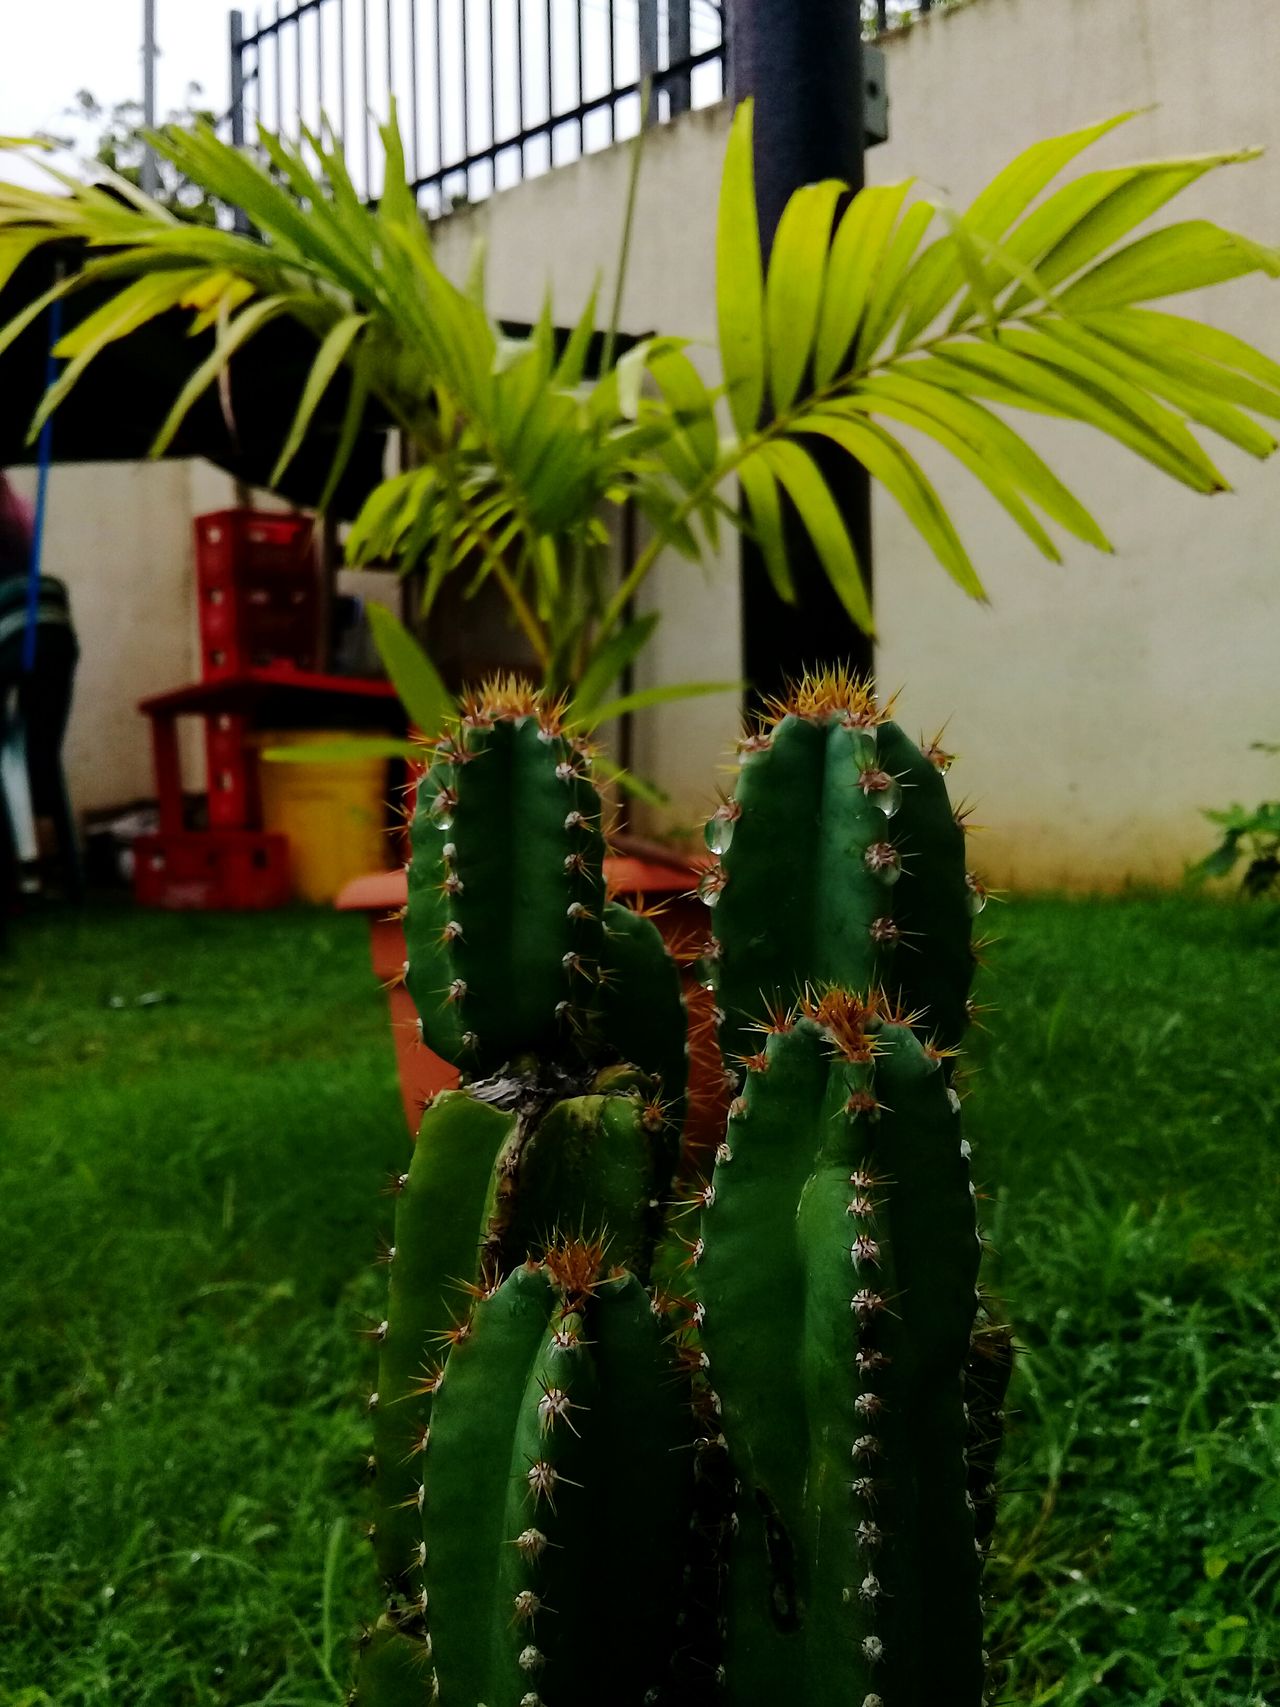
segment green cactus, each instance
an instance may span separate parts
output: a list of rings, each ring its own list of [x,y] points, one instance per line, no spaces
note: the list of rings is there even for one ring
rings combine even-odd
[[[420,1014],[425,1039],[436,1052],[472,1075],[495,1071],[522,1054],[542,1051],[562,1057],[576,1043],[589,1050],[599,1030],[604,893],[601,803],[589,779],[589,753],[564,732],[556,707],[514,682],[467,700],[457,728],[435,746],[433,761],[419,788],[412,830],[413,858],[410,866],[406,982]]]
[[[768,1004],[790,1005],[806,984],[838,983],[850,989],[887,988],[927,1017],[930,1034],[949,1047],[958,1043],[967,1025],[966,1005],[972,973],[971,916],[985,898],[980,884],[966,874],[963,830],[952,811],[942,775],[950,761],[936,740],[923,752],[907,738],[865,684],[838,671],[805,682],[739,744],[740,773],[736,793],[707,822],[707,841],[720,860],[703,880],[703,896],[714,905],[715,967],[726,1054],[748,1054],[750,1028]]]
[[[595,1484],[581,1557],[547,1553],[546,1582],[563,1579],[565,1656],[576,1626],[567,1609],[592,1602],[600,1558],[631,1568],[604,1545],[609,1523],[625,1536],[644,1507],[631,1482],[656,1449],[637,1445],[636,1430],[665,1440],[672,1415],[690,1435],[679,1369],[644,1290],[676,1163],[685,1086],[684,1015],[679,976],[652,922],[604,900],[602,806],[590,781],[590,749],[563,729],[558,708],[518,682],[500,681],[466,702],[458,728],[435,745],[413,818],[405,975],[431,1046],[461,1067],[464,1084],[427,1107],[409,1168],[392,1182],[396,1200],[387,1318],[369,1331],[380,1342],[377,1389],[373,1396],[373,1546],[387,1604],[362,1649],[357,1697],[371,1707],[426,1700],[441,1666],[455,1699],[466,1700],[472,1674],[497,1691],[525,1676],[509,1641],[510,1604],[478,1648],[473,1606],[434,1561],[460,1556],[457,1582],[507,1583],[519,1555],[489,1550],[494,1534],[457,1514],[473,1505],[472,1466],[488,1465],[490,1433],[468,1395],[477,1379],[486,1392],[496,1348],[513,1345],[539,1310],[534,1347],[510,1372],[509,1419],[527,1445],[526,1388],[548,1361],[549,1315],[588,1322],[593,1339],[576,1380],[592,1389],[590,1430],[572,1404],[560,1450],[587,1453]],[[565,1249],[590,1252],[595,1267],[572,1296],[548,1272]],[[646,1614],[630,1638],[632,1659],[665,1653]],[[680,1488],[683,1468],[662,1462],[654,1499]],[[639,1557],[671,1552],[670,1528],[657,1523]],[[561,1680],[556,1698],[569,1702],[585,1696]],[[515,1445],[505,1440],[504,1492]],[[562,1680],[573,1673],[568,1656],[554,1668]],[[556,1586],[541,1598],[558,1608]]]
[[[751,1067],[704,1201],[695,1273],[710,1380],[722,1408],[723,1430],[739,1483],[738,1530],[730,1551],[726,1668],[729,1701],[751,1707],[794,1691],[811,1707],[881,1699],[907,1707],[978,1702],[982,1694],[980,1570],[968,1485],[962,1375],[970,1350],[979,1250],[968,1168],[939,1051],[923,1044],[893,1009],[833,990],[776,1019]]]
[[[745,1073],[711,1177],[672,1197],[686,1062],[678,976],[651,922],[603,902],[601,815],[585,751],[537,696],[510,682],[468,705],[460,730],[439,746],[415,816],[408,928],[410,981],[429,1042],[461,1065],[464,1085],[428,1108],[411,1165],[400,1180],[375,1412],[376,1554],[388,1601],[363,1650],[358,1695],[365,1707],[567,1707],[664,1703],[761,1707],[792,1696],[810,1707],[979,1707],[986,1684],[980,1593],[1012,1343],[975,1292],[981,1245],[951,1069],[969,1004],[971,914],[981,899],[940,774],[946,755],[913,747],[858,682],[837,673],[804,685],[748,740],[738,794],[714,815],[707,839],[722,858],[707,881],[726,1040]]]
[[[408,1170],[393,1181],[396,1203],[394,1242],[388,1251],[389,1299],[386,1318],[372,1330],[379,1342],[377,1388],[370,1398],[374,1437],[375,1513],[372,1538],[377,1565],[392,1611],[403,1613],[421,1599],[422,1529],[415,1498],[422,1478],[416,1460],[428,1435],[435,1385],[450,1325],[466,1313],[467,1298],[460,1285],[473,1279],[487,1225],[493,1216],[494,1168],[515,1127],[514,1119],[462,1093],[445,1093],[425,1113]]]
[[[687,1520],[690,1417],[648,1295],[632,1274],[601,1279],[602,1243],[576,1242],[548,1251],[545,1266],[523,1266],[476,1309],[470,1334],[453,1350],[440,1391],[426,1475],[427,1580],[435,1667],[442,1701],[494,1704],[552,1701],[565,1707],[640,1706],[669,1670],[680,1584],[672,1568]]]

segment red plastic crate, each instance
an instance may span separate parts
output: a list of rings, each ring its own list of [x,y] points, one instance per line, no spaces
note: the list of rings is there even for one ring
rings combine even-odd
[[[274,908],[288,903],[292,894],[288,841],[283,835],[241,830],[214,830],[202,832],[163,833],[139,837],[134,845],[134,891],[138,904],[174,910],[241,910]]]
[[[319,589],[313,523],[309,517],[229,509],[195,519],[197,581],[203,677],[209,680],[285,662],[300,670],[310,670],[315,662]]]
[[[241,829],[253,826],[260,820],[257,756],[251,745],[252,721],[247,716],[221,712],[208,714],[204,718],[207,771],[208,821],[212,829]]]

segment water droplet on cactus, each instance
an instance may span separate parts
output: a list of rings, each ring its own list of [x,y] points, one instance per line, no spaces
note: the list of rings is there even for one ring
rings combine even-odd
[[[941,775],[946,775],[954,764],[955,755],[941,747],[942,731],[941,729],[936,736],[923,749],[923,755]]]
[[[720,806],[704,826],[704,840],[708,849],[716,855],[723,855],[731,845],[737,820],[740,816],[740,808],[735,801]]]
[[[967,903],[970,913],[976,916],[984,910],[988,901],[988,892],[984,884],[972,873],[966,873]]]
[[[900,808],[902,800],[902,787],[899,781],[887,772],[875,766],[871,766],[862,770],[859,779],[859,785],[868,801],[891,818]]]
[[[897,848],[889,842],[882,841],[871,844],[864,852],[864,862],[867,868],[874,876],[887,885],[894,885],[902,874],[901,856]]]
[[[704,872],[699,882],[697,892],[699,896],[708,907],[715,907],[727,883],[727,874],[717,865]]]
[[[428,808],[428,816],[436,828],[443,832],[452,827],[457,804],[457,795],[452,789],[442,788],[435,794]]]

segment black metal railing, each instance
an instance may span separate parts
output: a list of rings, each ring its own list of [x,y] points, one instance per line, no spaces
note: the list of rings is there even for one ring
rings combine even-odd
[[[394,94],[410,173],[426,211],[435,215],[635,134],[640,127],[722,99],[727,83],[726,0],[274,0],[270,13],[230,14],[231,136],[238,145],[252,146],[257,124],[295,139],[325,119],[342,142],[354,182],[372,200],[380,193],[381,152],[376,132]],[[864,26],[871,35],[899,26],[945,0],[862,0]]]

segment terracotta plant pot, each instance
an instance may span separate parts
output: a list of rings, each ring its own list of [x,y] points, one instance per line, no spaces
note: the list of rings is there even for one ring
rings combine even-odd
[[[691,966],[706,935],[706,909],[695,893],[700,870],[662,848],[620,837],[620,851],[604,861],[609,896],[648,908],[682,970],[690,1030],[690,1086],[684,1138],[686,1161],[696,1169],[700,1158],[714,1151],[726,1115],[728,1096],[715,1030],[712,997],[696,977]],[[438,1091],[458,1083],[458,1072],[419,1040],[416,1009],[402,981],[406,945],[400,915],[408,896],[404,870],[371,873],[348,882],[336,899],[337,909],[369,914],[373,971],[386,991],[405,1117],[411,1133],[415,1136],[425,1102]]]

